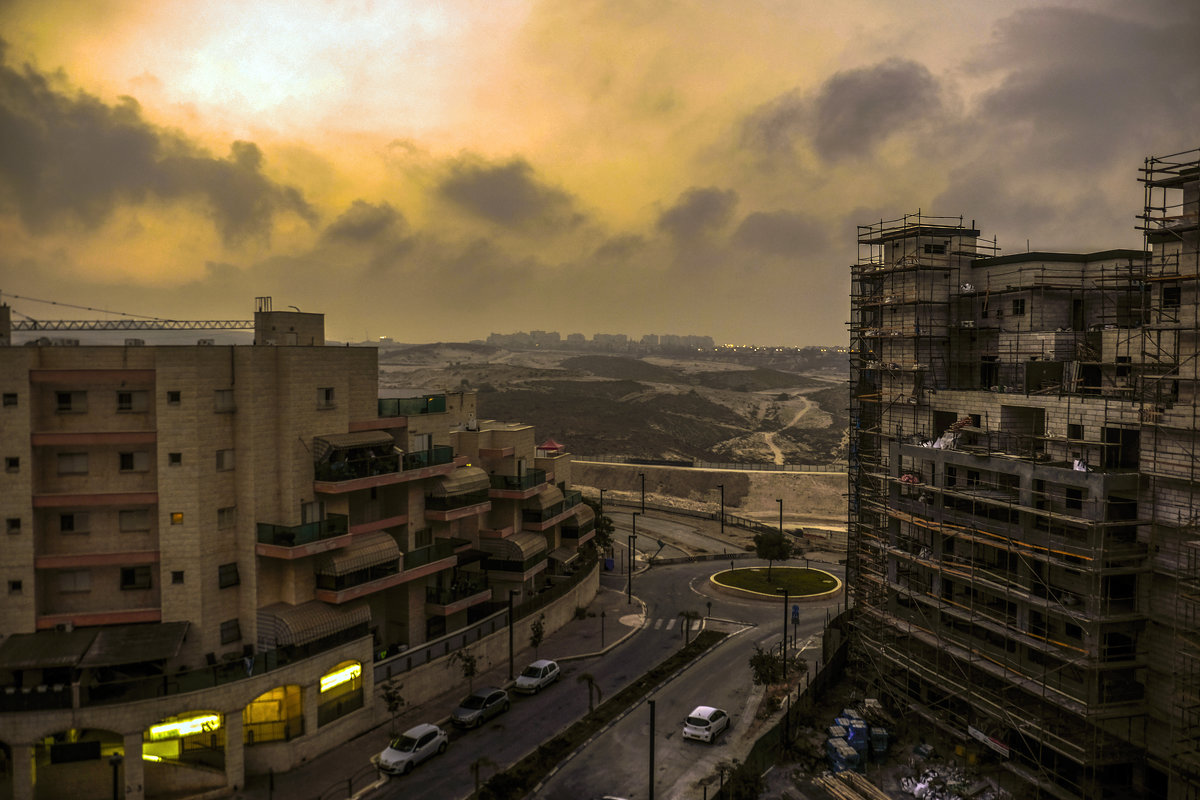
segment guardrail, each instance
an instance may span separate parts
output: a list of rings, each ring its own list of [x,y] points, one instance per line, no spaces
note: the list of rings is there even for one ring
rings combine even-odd
[[[821,472],[830,472],[835,473],[847,471],[847,463],[823,464],[786,464],[748,463],[727,463],[680,459],[649,459],[620,455],[606,454],[608,455],[574,455],[573,461],[580,462],[612,463],[645,466],[661,466],[685,468],[712,469],[731,471]]]

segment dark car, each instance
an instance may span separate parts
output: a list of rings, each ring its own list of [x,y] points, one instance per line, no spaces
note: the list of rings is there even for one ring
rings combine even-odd
[[[475,690],[466,698],[459,705],[452,714],[452,722],[464,728],[474,728],[495,716],[508,710],[510,705],[507,692],[494,686]]]

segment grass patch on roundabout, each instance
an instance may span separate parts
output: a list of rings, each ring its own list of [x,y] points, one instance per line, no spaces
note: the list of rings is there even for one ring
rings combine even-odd
[[[834,590],[838,586],[837,579],[827,573],[820,570],[801,567],[788,567],[776,565],[770,569],[770,580],[768,580],[768,567],[749,567],[723,571],[714,575],[713,580],[724,586],[756,592],[771,596],[778,594],[777,590],[786,589],[792,597],[820,594]]]

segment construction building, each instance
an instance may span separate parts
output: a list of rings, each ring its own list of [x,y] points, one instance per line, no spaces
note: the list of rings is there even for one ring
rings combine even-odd
[[[570,456],[560,445],[537,447],[532,426],[477,420],[474,393],[456,392],[380,398],[375,348],[325,346],[323,315],[272,310],[270,298],[259,298],[252,346],[156,346],[129,339],[124,346],[81,346],[73,339],[12,346],[10,308],[0,305],[0,424],[0,512],[5,528],[0,567],[5,595],[0,612],[0,797],[106,797],[110,759],[128,798],[243,786],[246,774],[288,769],[374,726],[374,673],[392,659],[540,592],[550,577],[567,574],[593,534],[593,514],[570,487]]]
[[[1200,422],[1200,257],[1197,250],[1200,150],[1146,159],[1142,172],[1144,250],[1000,255],[973,222],[918,214],[858,227],[859,260],[852,266],[850,475],[848,581],[856,607],[854,633],[864,679],[906,713],[913,712],[986,758],[1016,797],[1054,798],[1200,798]]]

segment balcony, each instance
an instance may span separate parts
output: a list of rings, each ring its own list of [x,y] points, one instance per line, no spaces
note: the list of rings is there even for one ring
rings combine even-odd
[[[485,489],[458,495],[444,496],[426,496],[425,501],[426,519],[441,521],[448,521],[474,515],[486,513],[491,508],[488,490]]]
[[[342,493],[419,479],[450,471],[454,466],[454,451],[450,446],[435,445],[431,449],[402,454],[394,453],[334,461],[321,461],[314,463],[315,490],[322,493]]]
[[[420,397],[406,398],[381,398],[377,400],[377,413],[380,418],[388,418],[414,416],[425,414],[446,412],[446,395],[429,395]]]
[[[342,547],[346,542],[338,537],[348,536],[348,519],[345,515],[329,514],[325,520],[292,526],[285,526],[266,523],[258,523],[256,552],[260,555],[277,558],[294,559]]]
[[[544,492],[541,497],[531,499],[529,503],[534,506],[522,509],[522,523],[524,529],[541,532],[566,519],[582,501],[581,493],[573,489],[564,493],[555,489],[551,492]]]
[[[490,493],[493,498],[516,499],[526,499],[534,495],[546,481],[546,471],[541,469],[533,468],[526,471],[524,475],[515,476],[503,475],[490,475],[491,484]]]
[[[426,613],[442,616],[447,616],[491,600],[492,591],[486,579],[480,577],[475,579],[461,581],[450,588],[426,587]]]

